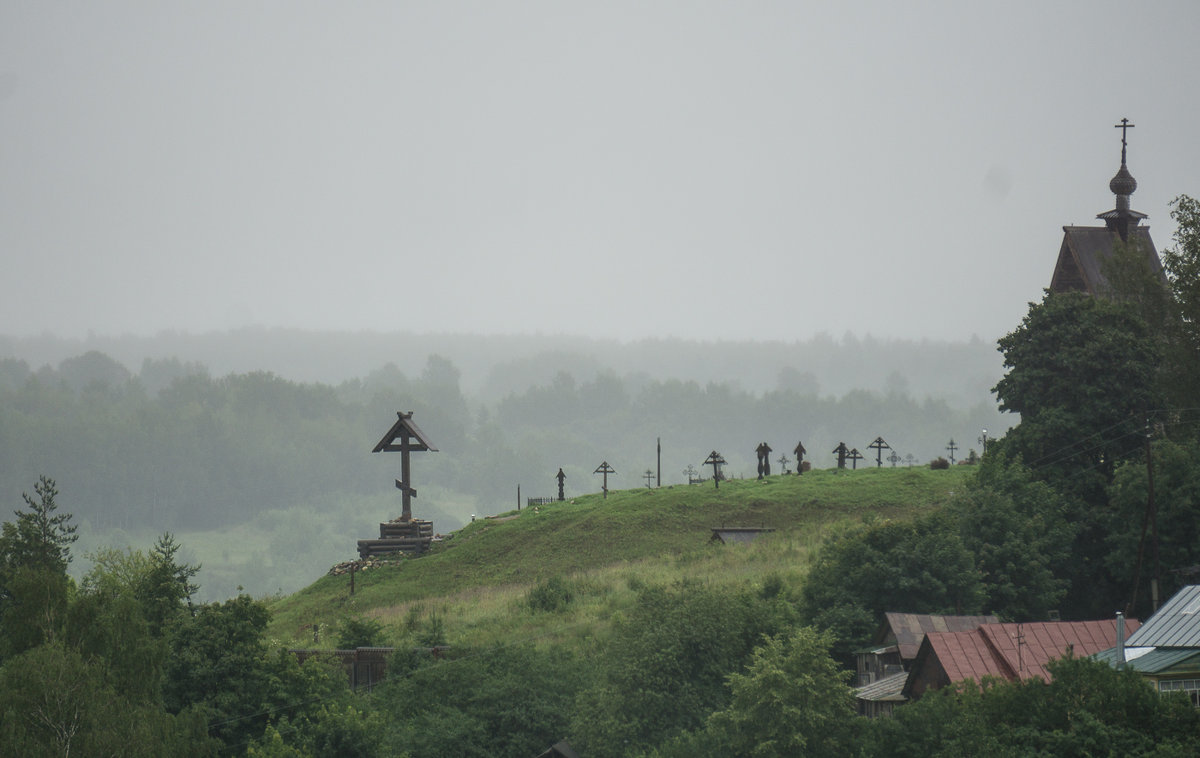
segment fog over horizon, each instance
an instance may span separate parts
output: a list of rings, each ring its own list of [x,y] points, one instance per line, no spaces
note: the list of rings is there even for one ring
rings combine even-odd
[[[990,342],[1015,328],[1050,279],[1065,224],[1092,225],[1114,202],[1107,184],[1120,164],[1120,119],[1130,119],[1128,166],[1139,185],[1130,204],[1144,214],[1159,250],[1172,244],[1171,198],[1200,194],[1200,106],[1192,95],[1200,82],[1200,3],[1022,2],[985,6],[955,2],[743,3],[363,3],[147,4],[115,1],[0,4],[0,334],[21,340],[49,333],[81,341],[278,329],[338,333],[558,336],[633,343],[648,339],[803,343],[817,336]]]

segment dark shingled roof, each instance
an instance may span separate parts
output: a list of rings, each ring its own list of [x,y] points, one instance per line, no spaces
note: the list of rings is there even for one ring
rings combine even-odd
[[[1052,292],[1082,291],[1092,295],[1102,294],[1107,282],[1101,271],[1101,266],[1112,254],[1114,243],[1120,239],[1118,233],[1105,227],[1090,227],[1064,226],[1064,236],[1050,286]],[[1131,235],[1145,253],[1152,270],[1166,282],[1165,273],[1148,229],[1139,227],[1131,231]]]
[[[998,623],[998,618],[992,615],[980,616],[958,616],[900,613],[888,612],[886,616],[886,626],[876,635],[875,642],[883,643],[894,637],[902,660],[908,661],[914,659],[926,634],[933,632],[951,632],[968,631],[978,628],[981,624]]]

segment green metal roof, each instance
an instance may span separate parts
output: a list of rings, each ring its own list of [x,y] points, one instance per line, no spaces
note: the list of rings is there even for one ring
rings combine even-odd
[[[1128,655],[1136,649],[1127,648],[1126,667],[1144,674],[1155,674],[1185,672],[1200,672],[1200,648],[1155,648],[1140,654]],[[1093,658],[1115,665],[1116,661],[1116,647],[1095,654]]]

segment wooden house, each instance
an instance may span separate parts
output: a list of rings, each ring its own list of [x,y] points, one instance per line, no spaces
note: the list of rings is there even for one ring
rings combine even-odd
[[[1117,619],[1094,621],[1072,621],[984,624],[969,632],[935,632],[925,635],[902,691],[908,699],[919,699],[925,692],[969,680],[979,683],[987,676],[1011,681],[1036,678],[1048,681],[1050,676],[1045,664],[1070,652],[1077,657],[1088,656],[1112,647],[1117,639]],[[1132,631],[1139,627],[1138,620],[1128,620],[1125,625]]]
[[[1125,640],[1095,656],[1116,666],[1132,668],[1142,674],[1160,692],[1182,691],[1187,694],[1195,705],[1200,706],[1200,585],[1191,585],[1183,588]]]
[[[894,706],[907,701],[902,691],[910,667],[926,634],[933,632],[968,631],[986,623],[995,623],[999,620],[994,616],[954,616],[889,612],[870,645],[856,652],[857,676],[856,701],[860,715],[874,717],[891,715]]]

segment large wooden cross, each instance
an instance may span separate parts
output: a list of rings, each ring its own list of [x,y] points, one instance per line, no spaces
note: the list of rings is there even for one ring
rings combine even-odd
[[[412,486],[409,453],[415,451],[428,451],[437,452],[437,450],[412,420],[413,412],[397,412],[398,419],[374,448],[372,452],[401,452],[401,479],[396,479],[395,484],[402,494],[402,510],[401,521],[406,522],[411,521],[411,499],[416,497],[416,490]]]
[[[615,470],[609,465],[607,461],[603,461],[593,473],[599,473],[603,474],[603,498],[606,499],[608,490],[607,483],[608,474],[616,474]]]

